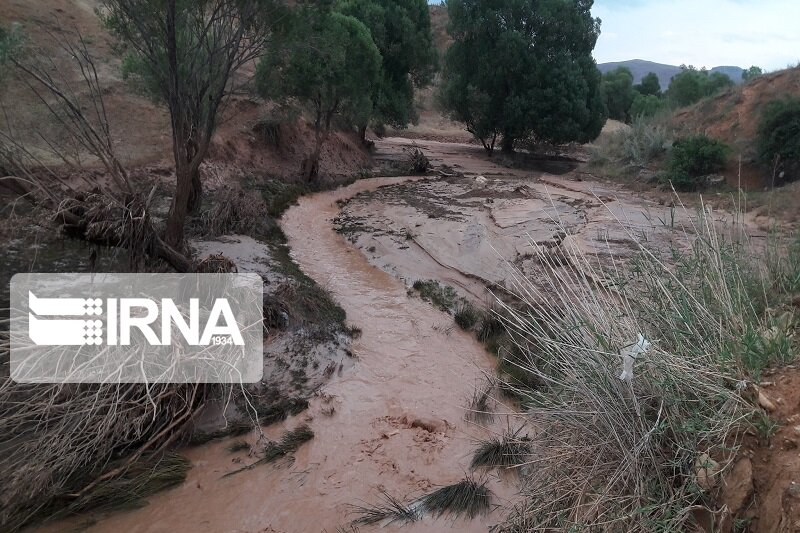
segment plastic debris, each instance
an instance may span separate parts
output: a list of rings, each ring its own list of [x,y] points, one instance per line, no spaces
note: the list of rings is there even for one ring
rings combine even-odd
[[[636,359],[645,354],[649,351],[652,345],[642,334],[638,334],[638,339],[636,343],[627,347],[623,348],[620,355],[622,356],[623,370],[619,378],[624,381],[630,381],[633,379],[634,375],[633,367]]]

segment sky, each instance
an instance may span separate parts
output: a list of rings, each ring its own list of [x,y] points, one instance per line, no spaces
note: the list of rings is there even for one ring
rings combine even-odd
[[[767,70],[775,70],[800,61],[800,0],[596,0],[592,11],[595,16],[602,19],[601,32],[594,54],[599,63],[632,59],[642,59],[675,65],[686,64],[710,67],[725,65],[748,67],[755,64]]]
[[[752,65],[760,66],[766,70],[775,70],[800,62],[800,0],[595,0],[593,15],[602,19],[601,33],[594,54],[598,63],[636,59],[642,59],[674,65],[689,64],[708,67],[731,65],[747,68]]]

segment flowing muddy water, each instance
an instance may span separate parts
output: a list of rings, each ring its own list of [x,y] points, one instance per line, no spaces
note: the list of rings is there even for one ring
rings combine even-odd
[[[149,498],[150,504],[139,510],[115,514],[91,527],[91,531],[170,532],[332,532],[353,520],[352,505],[383,504],[382,492],[405,501],[464,478],[478,439],[516,425],[508,416],[495,417],[495,428],[484,428],[464,420],[469,399],[496,362],[473,337],[454,326],[452,317],[408,294],[406,282],[430,278],[451,283],[478,300],[486,295],[484,283],[502,284],[506,261],[520,265],[532,240],[557,247],[567,236],[554,237],[559,231],[553,219],[566,220],[575,228],[570,237],[589,249],[599,246],[630,252],[629,233],[665,224],[642,210],[655,209],[664,221],[669,210],[628,195],[622,199],[595,183],[580,180],[573,170],[564,169],[565,176],[552,175],[553,165],[533,170],[507,169],[487,160],[477,148],[464,145],[419,142],[435,163],[443,163],[463,172],[462,178],[425,180],[407,177],[363,179],[345,188],[304,197],[282,217],[293,258],[306,274],[330,291],[347,313],[349,323],[364,332],[352,347],[357,364],[334,375],[302,414],[266,429],[267,437],[277,440],[284,431],[308,422],[316,436],[297,451],[294,462],[258,466],[229,477],[222,476],[256,460],[227,450],[234,438],[183,451],[193,464],[184,485]],[[387,531],[483,531],[503,520],[503,510],[470,521],[426,518],[412,525],[387,525]],[[362,201],[348,206],[351,216],[378,228],[378,233],[358,231],[345,237],[333,229],[343,201],[359,195]],[[514,478],[487,476],[496,504],[509,504],[515,492]],[[378,143],[379,150],[399,157],[410,141],[391,139]],[[621,235],[609,235],[609,227],[623,218],[626,228]],[[477,191],[471,184],[478,173],[485,176],[490,184]],[[485,235],[471,231],[472,226],[483,226]],[[392,242],[392,237],[405,233],[401,242]]]
[[[487,435],[491,431],[464,421],[465,409],[477,383],[495,363],[475,338],[453,326],[452,318],[410,295],[402,282],[368,263],[365,257],[332,229],[332,221],[340,209],[335,202],[377,187],[401,182],[410,178],[377,178],[360,181],[346,188],[305,197],[285,214],[282,221],[295,260],[306,273],[329,290],[347,312],[349,322],[364,331],[352,347],[358,362],[354,368],[334,378],[311,402],[309,411],[266,430],[270,438],[278,438],[283,431],[308,421],[316,436],[297,452],[293,464],[262,465],[227,478],[221,476],[242,467],[226,449],[232,440],[184,450],[193,465],[184,484],[172,490],[151,497],[149,505],[139,510],[115,514],[93,526],[90,531],[294,532],[333,531],[353,519],[351,504],[382,503],[381,491],[401,499],[418,496],[436,487],[459,481],[468,470],[476,439]],[[390,525],[385,530],[422,531],[483,531],[502,520],[500,511],[470,521],[427,518],[406,526]],[[495,504],[506,504],[513,491],[512,483],[489,477]],[[499,432],[506,421],[497,420]]]

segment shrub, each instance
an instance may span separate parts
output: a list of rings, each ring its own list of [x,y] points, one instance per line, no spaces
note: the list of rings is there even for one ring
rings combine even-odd
[[[464,301],[455,309],[454,315],[454,319],[457,325],[463,330],[467,331],[473,328],[480,318],[479,312],[471,303]]]
[[[724,166],[729,148],[721,142],[701,134],[677,140],[674,144],[668,164],[668,172],[666,176],[676,190],[687,191],[694,190],[700,187],[707,176],[721,170]]]
[[[657,96],[653,95],[637,95],[632,104],[629,113],[632,118],[649,118],[666,109],[666,102]]]
[[[800,166],[800,98],[794,98],[771,101],[765,107],[759,125],[757,134],[759,158],[764,163],[775,167],[775,171],[782,171],[789,175],[784,175],[784,181],[791,181],[798,177]]]

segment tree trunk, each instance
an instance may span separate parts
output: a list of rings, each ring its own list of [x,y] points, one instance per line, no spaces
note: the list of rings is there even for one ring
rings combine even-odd
[[[366,138],[367,125],[362,125],[364,126],[359,126],[358,135],[363,144],[366,144],[367,141]]]
[[[302,164],[301,171],[302,175],[306,182],[310,184],[318,182],[319,178],[319,162],[321,151],[321,144],[318,142],[311,154],[308,155],[304,160]]]
[[[514,153],[514,138],[506,135],[503,135],[501,147],[503,153]]]
[[[190,209],[190,201],[192,200],[193,188],[193,178],[190,166],[183,157],[176,157],[176,188],[168,216],[165,235],[165,240],[167,244],[179,250],[183,249],[185,221]]]

